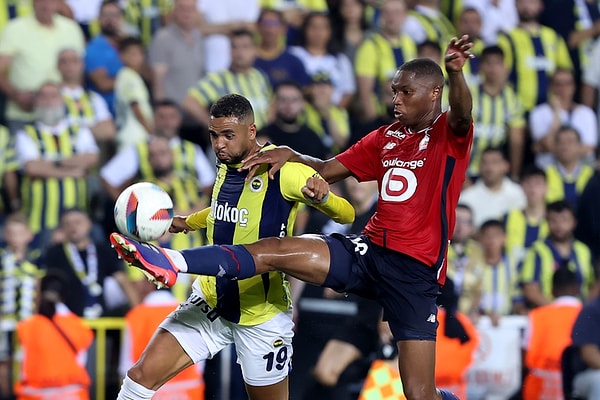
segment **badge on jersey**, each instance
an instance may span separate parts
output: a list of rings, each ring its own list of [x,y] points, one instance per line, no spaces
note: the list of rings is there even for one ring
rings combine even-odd
[[[263,180],[259,177],[254,177],[251,181],[249,185],[250,190],[253,192],[259,192],[263,189],[264,185],[264,184]]]

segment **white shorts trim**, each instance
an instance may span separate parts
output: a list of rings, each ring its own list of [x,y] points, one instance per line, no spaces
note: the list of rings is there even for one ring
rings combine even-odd
[[[233,323],[222,318],[207,304],[200,292],[194,291],[191,296],[174,311],[161,323],[160,327],[170,332],[176,339],[195,364],[213,357],[224,348],[232,343],[236,345],[237,361],[241,367],[245,382],[252,386],[268,386],[279,382],[287,377],[291,367],[293,328],[292,309],[278,314],[268,321],[254,326],[246,326]]]

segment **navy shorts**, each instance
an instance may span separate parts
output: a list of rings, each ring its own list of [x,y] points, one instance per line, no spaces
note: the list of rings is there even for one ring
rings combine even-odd
[[[437,308],[436,301],[440,286],[437,281],[436,270],[404,254],[375,245],[362,235],[349,235],[333,234],[324,237],[329,247],[330,255],[330,270],[323,286],[329,287],[339,292],[354,293],[361,296],[377,300],[383,308],[384,318],[389,324],[395,340],[435,340],[437,327]]]

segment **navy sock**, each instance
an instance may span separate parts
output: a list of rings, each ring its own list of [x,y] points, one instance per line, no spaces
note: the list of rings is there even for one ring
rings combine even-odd
[[[460,400],[458,396],[457,396],[451,392],[443,389],[438,389],[441,395],[443,400]]]
[[[256,272],[256,267],[252,256],[243,245],[210,245],[181,251],[188,267],[187,273],[192,274],[222,277],[233,279],[244,279],[254,276]]]

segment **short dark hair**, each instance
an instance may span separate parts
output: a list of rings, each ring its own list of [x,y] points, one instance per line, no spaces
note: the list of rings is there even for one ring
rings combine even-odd
[[[283,87],[293,87],[302,92],[302,87],[298,82],[291,80],[285,80],[278,82],[274,87],[272,92],[277,93],[280,88]]]
[[[240,120],[250,117],[254,120],[254,114],[252,106],[248,99],[238,94],[228,94],[218,99],[210,108],[210,115],[215,118],[228,117],[234,117]]]
[[[473,214],[473,212],[472,208],[468,205],[464,203],[458,203],[456,207],[456,209],[462,209],[467,211],[472,214]]]
[[[166,99],[155,100],[153,103],[153,109],[155,110],[162,107],[171,107],[176,108],[181,114],[181,109],[178,103],[175,101],[171,99],[165,98]]]
[[[254,33],[247,29],[236,29],[230,33],[230,39],[246,36],[250,38],[254,44]]]
[[[537,176],[541,177],[545,180],[547,180],[546,174],[545,171],[534,164],[533,164],[524,168],[520,175],[520,180],[523,181],[529,178]]]
[[[481,159],[485,154],[490,153],[500,153],[502,157],[505,161],[508,161],[506,154],[501,147],[491,146],[490,147],[486,147],[481,153]]]
[[[571,288],[579,286],[579,281],[576,273],[565,267],[561,267],[556,270],[553,275],[552,280],[552,286],[554,290],[562,293]]]
[[[118,8],[122,15],[122,10],[118,0],[103,0],[99,8],[100,12],[107,6],[113,5]]]
[[[430,48],[435,50],[441,54],[442,50],[442,48],[439,42],[431,40],[426,40],[421,43],[417,45],[417,52],[419,53],[425,48]]]
[[[133,46],[137,46],[143,49],[144,48],[143,43],[140,38],[134,37],[125,37],[119,41],[118,48],[119,52],[122,52]]]
[[[439,81],[439,83],[443,83],[444,79],[443,73],[439,65],[434,61],[430,59],[426,58],[416,58],[401,65],[398,70],[403,71],[414,73],[417,78],[421,78],[426,77],[431,79],[435,79]]]
[[[503,223],[500,221],[496,219],[490,219],[483,222],[479,229],[481,233],[485,230],[492,228],[498,228],[505,232],[505,228]]]
[[[575,215],[574,210],[571,204],[565,200],[561,200],[557,201],[547,204],[546,210],[548,215],[550,212],[559,213],[560,213],[564,211],[569,211],[573,216]]]
[[[555,141],[557,141],[560,135],[562,135],[564,132],[571,131],[575,133],[579,143],[581,143],[581,136],[579,132],[574,126],[570,125],[561,125],[556,132],[555,137]]]
[[[283,13],[281,11],[271,8],[263,8],[261,11],[257,20],[257,23],[260,24],[264,19],[267,14],[272,14],[276,16],[279,20],[282,25],[287,25],[286,21],[285,21]]]
[[[484,48],[481,53],[480,56],[480,62],[488,57],[496,55],[504,59],[505,55],[504,52],[501,47],[500,47],[496,45],[492,45],[494,46],[489,46]]]

